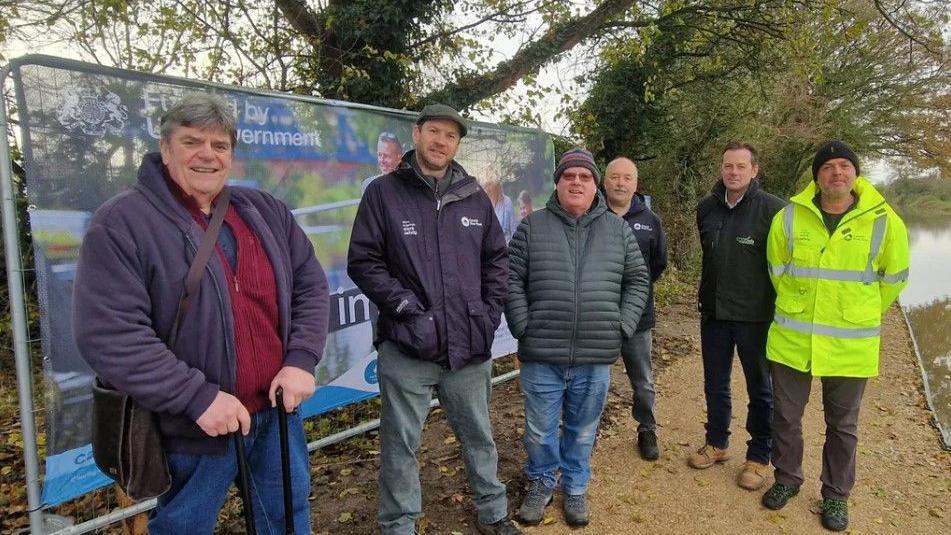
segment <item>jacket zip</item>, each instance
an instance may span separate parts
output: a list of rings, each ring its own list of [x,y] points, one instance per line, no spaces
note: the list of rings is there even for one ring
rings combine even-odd
[[[579,292],[581,272],[581,249],[579,239],[579,233],[580,225],[576,220],[575,225],[575,239],[576,255],[575,276],[574,299],[574,316],[572,333],[570,342],[569,367],[574,365],[575,341],[577,337],[579,309]]]
[[[220,285],[213,271],[210,266],[210,259],[208,264],[205,266],[205,270],[210,274],[215,290],[221,314],[220,316],[223,333],[227,334],[227,327],[225,319],[226,310],[224,304]],[[231,337],[224,336],[227,354],[226,363],[231,381],[231,389],[236,391],[236,370],[233,364],[236,360],[233,347]],[[192,251],[193,257],[197,254],[197,248],[190,234],[185,230],[186,240]],[[232,394],[235,392],[227,392]]]

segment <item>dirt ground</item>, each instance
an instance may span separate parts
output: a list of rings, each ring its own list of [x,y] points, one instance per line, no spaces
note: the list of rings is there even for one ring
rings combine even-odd
[[[621,364],[614,365],[610,398],[593,457],[593,477],[589,494],[593,522],[586,528],[572,531],[564,522],[557,497],[542,525],[524,531],[541,535],[571,532],[600,534],[653,533],[813,533],[821,531],[818,515],[820,457],[824,430],[821,409],[821,390],[816,382],[804,420],[806,485],[784,510],[771,512],[759,505],[761,491],[747,492],[734,484],[745,452],[745,390],[738,362],[734,370],[733,460],[700,472],[686,466],[685,456],[703,444],[704,409],[698,323],[691,303],[681,302],[660,310],[653,355],[656,371],[658,432],[663,454],[655,463],[640,460],[634,442],[636,426],[630,416],[631,392]],[[881,375],[867,387],[860,421],[857,483],[850,501],[851,533],[951,533],[951,453],[942,449],[923,395],[919,370],[901,314],[894,308],[884,322]],[[368,435],[357,445],[342,443],[313,457],[313,504],[315,533],[362,534],[376,532],[378,445],[375,435]],[[458,447],[440,410],[433,411],[425,430],[421,457],[424,517],[417,526],[420,534],[473,534],[475,518]],[[517,507],[523,493],[522,403],[516,380],[495,387],[491,414],[499,456],[499,477],[508,487],[511,511]]]

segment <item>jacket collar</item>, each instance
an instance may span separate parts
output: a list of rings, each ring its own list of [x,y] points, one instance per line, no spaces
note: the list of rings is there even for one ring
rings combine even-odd
[[[711,193],[721,205],[726,206],[725,196],[727,191],[722,179],[718,179],[712,188]],[[761,188],[761,184],[757,178],[752,179],[746,192],[734,208],[745,202],[749,198],[755,196]]]
[[[638,192],[635,192],[630,205],[628,211],[620,217],[627,218],[632,217],[646,210],[647,208],[646,201],[644,195]]]
[[[596,194],[591,206],[587,212],[579,218],[576,218],[565,211],[558,202],[557,191],[553,191],[545,207],[556,215],[567,225],[584,227],[588,225],[594,220],[608,211],[607,204],[600,190],[596,190]]]
[[[885,203],[885,199],[881,194],[867,178],[863,176],[858,176],[853,186],[853,191],[857,199],[856,203],[853,209],[846,215],[844,219],[851,219],[859,216],[864,213]],[[819,192],[818,184],[814,180],[809,182],[805,188],[799,193],[792,197],[790,201],[796,204],[802,205],[820,217],[821,215],[813,200]]]
[[[194,223],[193,210],[197,210],[201,213],[193,199],[186,194],[170,177],[159,152],[151,152],[144,156],[138,171],[138,181],[136,188],[161,212],[171,219],[182,228],[189,228]],[[236,198],[232,189],[231,204],[239,204],[241,200]]]
[[[442,193],[444,203],[453,200],[461,200],[477,192],[481,189],[478,184],[457,161],[452,160],[447,171],[447,177],[451,177],[450,188]],[[414,163],[415,149],[411,149],[404,154],[399,165],[393,174],[400,179],[432,191],[432,187],[422,175]]]

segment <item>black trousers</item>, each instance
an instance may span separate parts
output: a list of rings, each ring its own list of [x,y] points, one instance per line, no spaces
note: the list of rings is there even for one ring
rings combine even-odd
[[[706,442],[718,448],[728,448],[732,413],[731,382],[734,350],[738,353],[746,381],[746,388],[749,400],[746,428],[750,436],[747,446],[746,458],[764,464],[770,463],[771,448],[773,399],[769,365],[765,355],[767,337],[770,322],[747,322],[718,320],[706,318],[701,320],[701,344],[704,373],[704,389],[707,407]]]

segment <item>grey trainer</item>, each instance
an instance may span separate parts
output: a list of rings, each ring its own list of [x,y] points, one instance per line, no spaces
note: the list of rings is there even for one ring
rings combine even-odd
[[[521,524],[535,525],[541,522],[543,518],[545,509],[551,502],[553,498],[554,489],[550,489],[545,486],[543,482],[539,479],[530,481],[528,489],[516,514],[516,518]]]
[[[569,526],[576,527],[586,526],[590,520],[586,494],[574,495],[566,494],[564,497],[563,508],[566,521]]]

